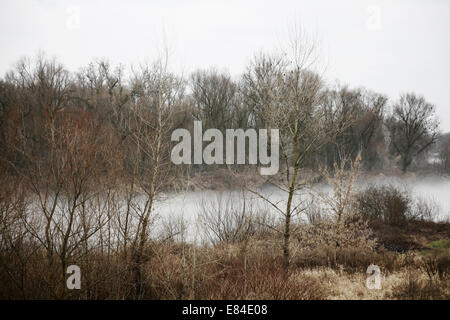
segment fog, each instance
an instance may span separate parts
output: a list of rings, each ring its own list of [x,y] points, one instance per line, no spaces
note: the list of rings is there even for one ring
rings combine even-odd
[[[167,194],[161,202],[155,207],[157,231],[158,233],[164,226],[171,225],[176,228],[182,223],[186,229],[183,235],[187,241],[192,241],[196,242],[204,239],[203,234],[203,229],[200,217],[203,206],[217,206],[219,202],[223,203],[229,201],[235,205],[243,204],[243,195],[247,204],[256,213],[261,212],[267,212],[276,219],[281,215],[266,201],[254,194],[247,192],[243,194],[242,190],[208,190],[206,191],[187,191]],[[450,180],[442,177],[428,177],[424,178],[412,177],[397,177],[380,175],[369,179],[359,179],[355,184],[355,191],[359,191],[371,185],[392,185],[409,194],[413,201],[424,200],[434,207],[434,220],[438,221],[450,219]],[[312,197],[320,197],[319,193],[332,195],[332,187],[326,184],[318,184],[310,188],[306,188],[295,195],[294,200],[297,205],[302,200],[302,207],[307,207],[311,202]],[[258,191],[273,203],[283,209],[286,205],[287,193],[274,186],[265,186]],[[305,213],[295,217],[304,222],[308,222]],[[313,203],[317,205],[317,200]]]

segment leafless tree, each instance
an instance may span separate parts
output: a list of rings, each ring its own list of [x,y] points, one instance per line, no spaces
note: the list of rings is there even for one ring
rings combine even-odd
[[[203,121],[205,128],[216,128],[224,132],[226,128],[232,128],[233,113],[236,100],[237,86],[231,79],[229,75],[219,73],[215,70],[210,70],[208,71],[196,71],[191,77],[192,94],[198,111],[196,118]]]
[[[331,90],[327,90],[324,102],[324,107],[327,113],[326,120],[329,126],[344,127],[334,140],[325,145],[311,161],[320,160],[316,163],[325,163],[332,170],[335,163],[339,163],[345,158],[355,159],[357,155],[361,152],[362,162],[368,168],[373,167],[379,158],[379,154],[383,151],[384,143],[384,138],[382,130],[383,119],[387,98],[382,95],[362,89],[350,89],[346,86]]]
[[[81,249],[107,220],[83,209],[93,196],[101,192],[102,183],[99,179],[100,174],[115,166],[112,162],[114,155],[107,146],[111,144],[112,136],[108,126],[104,124],[78,100],[73,98],[75,87],[67,71],[60,65],[54,61],[39,57],[34,65],[23,60],[7,77],[23,94],[22,99],[18,100],[16,105],[19,112],[17,131],[8,148],[21,155],[22,161],[9,161],[10,168],[14,168],[14,174],[21,177],[29,193],[30,205],[28,210],[22,210],[20,218],[25,229],[34,241],[38,242],[45,253],[49,272],[45,276],[48,288],[55,296],[61,297],[67,294],[65,283],[66,269],[72,259],[88,253]]]
[[[258,108],[258,116],[266,128],[278,128],[280,132],[280,138],[281,158],[284,163],[283,174],[284,178],[282,183],[271,181],[287,194],[287,199],[283,204],[271,202],[268,198],[254,190],[250,190],[270,202],[273,207],[284,217],[283,240],[283,254],[285,266],[289,265],[291,256],[290,251],[291,227],[292,219],[304,210],[305,204],[301,201],[295,204],[294,196],[305,186],[303,182],[299,184],[299,178],[300,170],[308,157],[336,135],[338,131],[347,127],[345,122],[339,127],[326,125],[326,113],[323,107],[324,96],[324,85],[320,76],[315,72],[311,71],[317,61],[317,43],[308,39],[302,31],[294,30],[290,43],[290,51],[277,57],[262,55],[253,63],[253,67],[246,76],[247,80],[254,92],[250,95]]]
[[[401,160],[401,168],[404,173],[415,158],[435,143],[437,138],[439,124],[435,114],[435,106],[428,102],[424,98],[413,93],[408,93],[401,96],[399,101],[394,107],[393,114],[387,123],[390,134],[390,142],[392,150],[395,154],[400,156]]]
[[[168,71],[168,60],[167,55],[159,59],[152,66],[144,65],[135,71],[131,83],[131,105],[121,121],[122,129],[130,142],[127,147],[124,160],[128,175],[128,183],[127,212],[120,224],[123,228],[124,240],[125,244],[130,240],[133,250],[133,258],[135,266],[136,294],[140,298],[144,292],[141,270],[142,264],[150,257],[144,253],[149,240],[149,229],[155,204],[160,199],[159,194],[170,184],[170,146],[167,142],[174,127],[175,114],[177,107],[181,102],[184,94],[184,84],[182,80]],[[137,219],[133,234],[127,229],[131,227],[131,210],[135,211]],[[135,198],[136,193],[145,196],[140,199]],[[143,207],[137,202],[144,203]]]

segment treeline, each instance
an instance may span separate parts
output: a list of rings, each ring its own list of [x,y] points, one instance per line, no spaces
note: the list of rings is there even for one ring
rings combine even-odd
[[[228,128],[272,128],[279,124],[279,112],[289,106],[301,92],[313,92],[303,96],[303,103],[310,104],[309,99],[314,99],[314,109],[301,111],[321,114],[320,118],[315,118],[314,130],[324,132],[333,127],[333,138],[322,142],[302,160],[302,165],[314,169],[325,166],[331,167],[345,159],[354,159],[361,151],[363,168],[370,170],[388,168],[397,165],[405,172],[412,164],[424,163],[426,153],[438,138],[438,125],[434,112],[435,108],[422,97],[412,93],[401,95],[398,101],[389,101],[386,96],[363,88],[350,88],[346,86],[327,87],[320,76],[303,68],[300,73],[295,72],[295,66],[289,65],[283,58],[261,54],[254,59],[241,77],[235,80],[229,75],[212,69],[195,72],[186,79],[167,71],[167,61],[160,60],[151,65],[141,66],[128,73],[123,66],[113,66],[105,61],[95,61],[73,74],[56,61],[39,57],[33,60],[23,59],[0,82],[0,144],[3,165],[19,170],[29,167],[37,159],[49,164],[58,144],[75,144],[72,151],[88,161],[82,153],[91,148],[97,155],[89,160],[99,161],[98,166],[102,170],[122,170],[122,174],[147,174],[157,156],[166,167],[165,173],[173,177],[186,168],[175,168],[167,161],[171,131],[180,127],[191,129],[194,120],[201,120],[205,129],[216,128],[223,132]],[[440,144],[441,167],[448,169],[448,143]],[[218,166],[193,165],[189,170],[210,170]],[[87,144],[83,148],[76,136]],[[100,150],[111,153],[100,155]],[[138,161],[140,170],[134,169]],[[305,127],[298,130],[311,131]],[[96,166],[90,164],[91,171]]]

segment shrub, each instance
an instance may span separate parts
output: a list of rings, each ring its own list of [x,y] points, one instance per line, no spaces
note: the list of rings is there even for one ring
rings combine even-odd
[[[428,276],[431,282],[434,279],[444,280],[450,277],[450,256],[446,254],[430,254],[432,255],[425,256],[422,261],[422,269]]]
[[[226,243],[238,243],[249,240],[250,237],[263,237],[268,234],[275,223],[273,219],[265,208],[262,208],[247,200],[244,193],[238,201],[235,195],[231,192],[227,194],[221,193],[214,199],[200,202],[200,221],[207,239],[211,243],[216,244],[221,242]]]
[[[356,196],[356,202],[357,208],[361,215],[370,221],[376,220],[391,225],[401,225],[408,220],[408,217],[411,206],[411,199],[407,193],[392,185],[384,185],[382,186],[371,186],[360,192]]]
[[[317,300],[326,298],[325,289],[319,279],[300,273],[289,271],[287,273],[280,259],[269,258],[258,263],[252,263],[245,266],[239,262],[232,267],[217,275],[209,284],[210,288],[208,296],[203,298],[212,299],[258,299],[281,300],[289,299],[300,300]]]
[[[432,198],[428,198],[418,197],[410,211],[408,216],[409,220],[420,221],[435,221],[438,216],[439,211],[439,207],[437,203]]]
[[[359,248],[365,250],[370,250],[374,249],[376,245],[376,241],[374,236],[366,221],[356,214],[348,214],[338,221],[331,218],[326,219],[322,218],[321,222],[313,224],[304,224],[299,227],[298,236],[299,244],[301,248],[309,248],[309,249],[322,247],[343,248]]]

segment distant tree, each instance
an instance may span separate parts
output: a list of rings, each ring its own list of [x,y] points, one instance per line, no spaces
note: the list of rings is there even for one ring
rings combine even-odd
[[[243,75],[240,87],[243,102],[247,107],[249,117],[248,121],[250,126],[258,128],[262,128],[266,126],[266,118],[265,113],[270,107],[278,93],[280,77],[287,64],[286,59],[280,56],[261,53],[255,57]]]
[[[232,80],[229,75],[220,73],[215,70],[210,70],[206,71],[196,71],[191,77],[191,81],[192,93],[197,112],[193,115],[199,120],[202,120],[206,128],[215,128],[223,130],[227,128],[231,128],[233,120],[233,113],[237,92],[237,86]]]
[[[379,158],[380,149],[384,144],[384,139],[382,131],[382,127],[385,107],[387,100],[385,96],[360,88],[352,89],[345,86],[334,90],[327,90],[323,104],[327,114],[326,118],[329,125],[340,127],[344,124],[348,126],[337,135],[336,139],[326,144],[323,149],[319,150],[318,156],[320,161],[318,162],[313,159],[314,163],[325,163],[332,170],[336,162],[339,166],[343,159],[355,160],[356,156],[361,152],[362,160],[362,164],[369,169],[374,166]]]
[[[4,81],[0,81],[0,161],[10,161],[15,163],[19,159],[24,157],[22,155],[11,147],[13,144],[14,138],[17,134],[18,129],[20,122],[20,109],[17,107],[20,100],[20,94],[12,84]],[[7,172],[4,170],[0,170],[0,175],[1,175]]]
[[[401,168],[404,173],[415,158],[435,143],[437,139],[438,129],[439,124],[435,114],[435,107],[423,98],[412,93],[401,95],[399,102],[394,107],[393,115],[387,120],[387,125],[390,135],[390,144],[391,152],[401,157]]]
[[[450,133],[446,133],[448,134],[443,135],[441,139],[442,140],[440,145],[439,152],[439,158],[442,170],[447,173],[449,173],[450,171]]]
[[[124,68],[121,64],[114,67],[107,60],[96,60],[80,70],[76,75],[78,90],[77,99],[85,103],[85,105],[91,109],[95,109],[103,118],[111,120],[116,127],[119,126],[115,122],[118,114],[125,106],[129,101],[131,94],[125,83]]]

